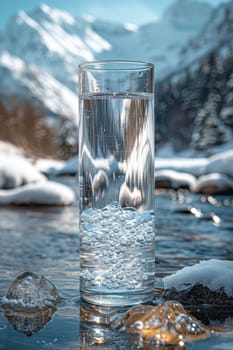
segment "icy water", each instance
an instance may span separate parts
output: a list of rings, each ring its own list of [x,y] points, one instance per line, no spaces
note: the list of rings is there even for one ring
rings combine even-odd
[[[8,320],[2,309],[0,313],[0,350],[54,349],[73,350],[90,348],[103,350],[128,349],[136,349],[121,335],[115,334],[103,327],[90,327],[85,324],[80,325],[79,312],[79,291],[78,238],[77,203],[74,207],[62,208],[38,208],[16,207],[0,208],[0,297],[5,295],[12,281],[24,271],[31,271],[43,275],[53,283],[64,298],[53,314],[47,315],[38,319],[41,323],[38,327],[38,331],[30,337],[15,329],[18,325],[12,317]],[[156,195],[156,224],[158,233],[156,239],[156,287],[162,287],[161,277],[174,272],[184,266],[191,265],[202,259],[216,258],[233,260],[233,197],[212,197],[192,195],[188,193],[161,192]],[[233,339],[233,331],[225,333],[221,333],[206,340],[188,344],[185,349],[195,349],[199,350],[214,349],[225,350],[232,349]],[[76,180],[72,178],[67,178],[62,180],[75,188]],[[217,325],[223,325],[225,321],[220,321]],[[91,343],[100,343],[90,347]],[[100,344],[105,339],[106,345]],[[231,321],[227,320],[228,326]]]

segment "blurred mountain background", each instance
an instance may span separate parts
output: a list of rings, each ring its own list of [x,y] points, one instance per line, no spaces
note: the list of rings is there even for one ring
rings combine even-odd
[[[43,4],[28,12],[21,10],[16,15],[11,17],[0,33],[0,140],[11,142],[23,148],[30,155],[38,157],[68,158],[77,151],[78,103],[78,64],[85,61],[108,59],[118,59],[141,60],[153,62],[156,68],[156,139],[157,147],[164,155],[191,150],[195,155],[210,154],[214,147],[232,143],[233,123],[233,1],[221,2],[215,6],[208,2],[193,0],[173,0],[159,19],[138,25],[114,20],[99,19],[92,16],[75,17],[69,12]]]

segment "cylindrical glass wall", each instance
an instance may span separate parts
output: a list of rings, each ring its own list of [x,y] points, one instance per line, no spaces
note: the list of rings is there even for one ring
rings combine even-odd
[[[79,94],[80,112],[79,135],[79,179],[80,201],[80,275],[81,297],[84,301],[94,304],[108,306],[116,306],[131,305],[144,302],[152,299],[154,288],[155,266],[154,198],[154,68],[152,64],[141,62],[115,61],[87,62],[79,66]]]

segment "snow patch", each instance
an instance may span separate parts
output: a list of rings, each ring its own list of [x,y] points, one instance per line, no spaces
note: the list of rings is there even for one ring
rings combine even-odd
[[[38,159],[36,163],[35,164],[36,168],[41,172],[47,175],[59,176],[66,175],[76,175],[78,171],[78,157],[74,156],[66,162],[62,161],[57,161],[50,159]]]
[[[28,25],[29,27],[34,28],[34,29],[38,27],[38,24],[23,11],[19,11],[18,14],[17,23],[20,24],[24,23]]]
[[[156,158],[155,161],[155,171],[166,169],[174,170],[178,172],[182,172],[191,174],[195,176],[198,176],[202,174],[208,163],[208,159],[206,158]]]
[[[196,285],[202,285],[207,287],[213,291],[217,291],[222,288],[231,297],[233,293],[233,261],[213,259],[210,260],[202,261],[192,266],[186,267],[169,276],[168,276],[163,279],[164,287],[166,290],[174,288],[178,291],[184,291],[191,288]]]
[[[125,25],[124,25],[126,30],[133,32],[137,32],[138,30],[138,26],[132,23],[125,23]]]
[[[216,172],[224,174],[229,176],[233,178],[233,150],[231,149],[232,150],[227,150],[218,154],[214,155],[210,157],[207,164],[206,163],[205,172],[206,174],[211,173],[216,173]]]
[[[179,188],[186,188],[190,189],[191,188],[195,185],[196,181],[196,177],[192,175],[187,173],[179,172],[172,170],[160,170],[155,172],[155,188],[158,184],[158,187],[178,189]]]
[[[17,155],[18,156],[23,156],[23,150],[21,149],[9,142],[3,141],[0,140],[0,157],[2,153],[4,155],[7,157],[10,156],[14,155],[13,156]]]
[[[233,107],[231,106],[227,106],[229,107],[225,107],[221,110],[220,115],[221,119],[227,121],[227,120],[229,117],[233,118]]]
[[[39,6],[42,12],[43,12],[55,22],[60,23],[58,24],[66,23],[70,25],[73,25],[75,22],[75,20],[68,12],[53,8],[49,7],[47,4],[43,4]]]
[[[65,162],[63,161],[59,161],[51,159],[38,159],[35,164],[35,166],[39,172],[40,172],[47,175],[58,175],[59,171],[64,167]]]
[[[196,193],[201,193],[210,195],[213,194],[225,194],[233,192],[233,180],[226,176],[226,175],[219,173],[214,173],[210,174],[201,176],[198,180],[191,185],[191,190]]]
[[[48,181],[46,177],[39,172],[36,167],[31,164],[27,159],[20,155],[18,149],[12,145],[4,142],[0,142],[0,205],[27,205],[31,204],[36,205],[69,205],[73,204],[75,197],[73,190],[66,186],[55,182]],[[62,168],[63,164],[59,166]]]
[[[0,205],[61,205],[69,205],[73,204],[75,198],[74,193],[70,188],[64,185],[55,182],[49,181],[32,184],[28,184],[20,187],[16,189],[8,190],[0,190]]]
[[[47,179],[42,175],[37,170],[31,163],[21,156],[17,155],[10,155],[7,153],[0,153],[0,189],[10,189],[24,185],[24,184],[40,182],[43,182]]]
[[[24,71],[25,67],[25,63],[18,57],[10,55],[7,51],[4,51],[0,56],[0,61],[1,65],[9,69],[13,69],[11,68],[14,67],[14,72],[16,72],[19,74],[20,74]]]
[[[1,85],[1,89],[4,89],[4,93],[7,93],[21,96],[27,99],[36,99],[42,103],[48,110],[61,117],[61,115],[73,120],[76,125],[77,123],[78,97],[75,93],[55,79],[49,74],[43,71],[39,71],[32,65],[27,65],[19,58],[4,52],[0,56],[0,62],[7,70],[7,74],[6,78],[2,77]]]

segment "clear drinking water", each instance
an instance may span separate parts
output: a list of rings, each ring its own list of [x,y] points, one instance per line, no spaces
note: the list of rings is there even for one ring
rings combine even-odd
[[[149,93],[96,93],[80,95],[80,107],[82,118],[80,125],[81,130],[80,155],[80,204],[81,208],[80,217],[80,266],[81,274],[80,282],[82,299],[90,303],[101,305],[112,306],[130,305],[145,302],[153,298],[155,269],[154,197],[154,118],[153,94]]]

